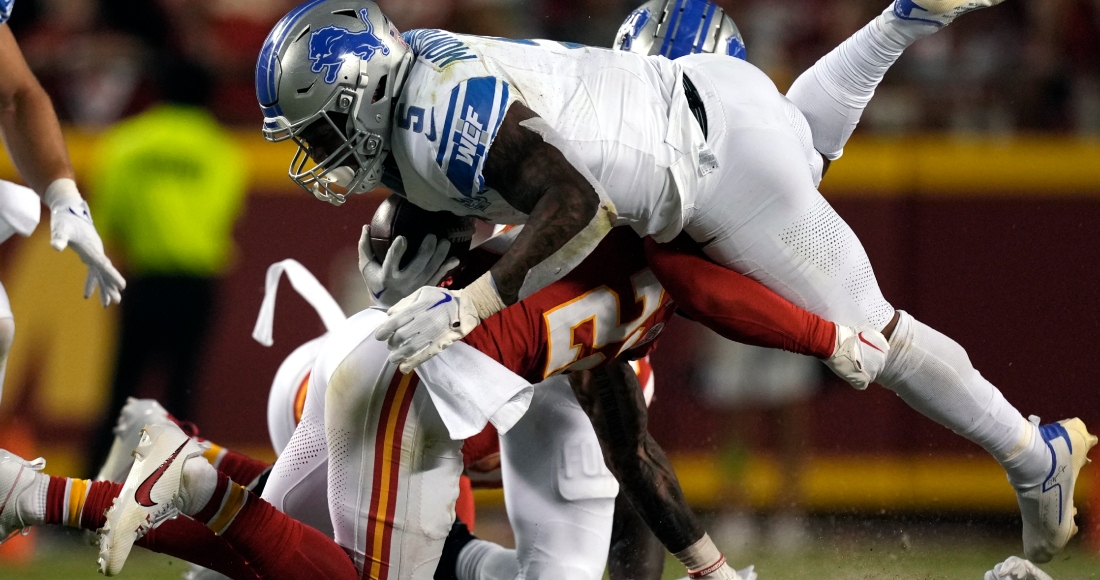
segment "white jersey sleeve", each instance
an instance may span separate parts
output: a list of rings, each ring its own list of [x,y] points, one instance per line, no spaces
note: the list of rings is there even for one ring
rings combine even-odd
[[[706,141],[685,100],[681,66],[667,59],[546,40],[518,40],[460,35],[438,30],[413,30],[402,35],[415,57],[396,106],[392,150],[410,201],[426,209],[477,216],[495,223],[521,224],[527,219],[484,182],[484,163],[509,105],[519,101],[537,114],[571,150],[570,162],[591,174],[615,209],[618,225],[629,225],[641,235],[653,235],[663,241],[679,233],[684,213],[693,208],[697,153]]]
[[[416,30],[405,33],[404,38],[417,56],[395,112],[393,151],[402,174],[407,196],[416,204],[430,210],[445,210],[461,215],[475,215],[500,223],[518,223],[526,218],[485,185],[483,170],[489,148],[496,136],[508,107],[517,98],[509,83],[493,75],[479,63],[478,56],[465,42],[448,32],[436,30]]]

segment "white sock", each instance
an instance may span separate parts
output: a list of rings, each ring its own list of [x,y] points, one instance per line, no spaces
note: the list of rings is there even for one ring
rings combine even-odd
[[[218,479],[218,473],[205,458],[199,456],[187,460],[182,470],[183,476],[180,495],[181,499],[180,511],[188,515],[193,515],[203,509],[212,498],[217,487]]]
[[[466,544],[458,555],[456,566],[456,575],[459,580],[513,580],[519,576],[519,566],[516,552],[494,543],[478,539],[474,539]]]
[[[893,13],[892,6],[817,62],[795,80],[786,96],[802,111],[810,126],[815,148],[831,161],[839,158],[847,141],[856,127],[863,111],[886,72],[906,48],[916,40],[934,33],[940,27],[922,22],[898,19]]]
[[[890,351],[884,368],[876,381],[892,390],[914,409],[984,448],[1005,468],[1012,483],[1018,486],[1033,485],[1042,481],[1050,467],[1049,453],[1036,428],[1008,403],[1000,392],[974,369],[964,349],[953,340],[918,321],[903,311],[899,311],[899,321],[890,340]]]

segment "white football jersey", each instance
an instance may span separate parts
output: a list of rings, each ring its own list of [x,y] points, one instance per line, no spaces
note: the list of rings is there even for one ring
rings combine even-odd
[[[413,30],[402,35],[416,57],[396,107],[392,149],[409,199],[423,208],[477,216],[495,223],[523,223],[527,218],[486,185],[482,172],[486,156],[509,105],[518,101],[537,113],[571,145],[614,204],[619,218],[617,225],[630,225],[641,235],[654,235],[661,240],[673,238],[681,229],[684,208],[691,204],[697,152],[706,146],[704,137],[686,104],[679,65],[667,59],[544,40],[514,40],[460,35],[438,30]]]

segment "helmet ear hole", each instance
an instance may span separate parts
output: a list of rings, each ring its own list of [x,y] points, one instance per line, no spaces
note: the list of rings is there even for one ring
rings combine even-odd
[[[383,75],[380,80],[376,88],[372,97],[371,103],[373,104],[384,98],[386,95],[386,87],[388,80],[388,75]]]

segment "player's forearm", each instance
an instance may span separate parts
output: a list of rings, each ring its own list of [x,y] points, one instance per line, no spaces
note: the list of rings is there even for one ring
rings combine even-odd
[[[41,195],[52,182],[60,178],[73,178],[73,173],[58,121],[49,97],[32,76],[27,82],[20,86],[4,88],[0,93],[0,134],[16,168],[28,185]]]
[[[646,238],[646,254],[650,268],[677,305],[695,320],[728,339],[755,346],[780,349],[824,359],[832,355],[835,348],[835,324],[798,307],[758,282],[708,260],[693,240],[684,233],[668,244],[658,244],[651,239]]]
[[[671,463],[647,430],[647,411],[641,387],[627,362],[617,361],[607,367],[569,374],[570,382],[579,403],[589,416],[599,439],[606,463],[619,482],[622,490],[634,508],[668,550],[675,553],[689,547],[704,535],[704,531],[686,501]]]
[[[558,185],[546,192],[535,205],[524,227],[511,247],[490,270],[499,293],[505,304],[512,304],[518,301],[521,289],[531,270],[551,275],[563,274],[576,265],[595,248],[610,228],[601,226],[600,205],[598,196],[592,191],[586,192],[570,185]],[[545,275],[547,284],[554,278]],[[539,289],[529,285],[528,292]]]

